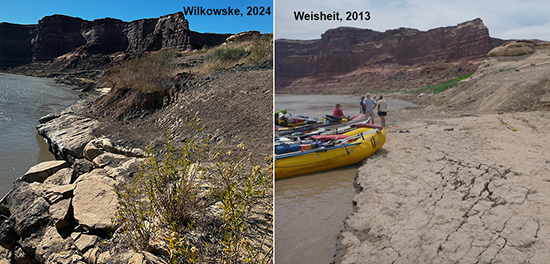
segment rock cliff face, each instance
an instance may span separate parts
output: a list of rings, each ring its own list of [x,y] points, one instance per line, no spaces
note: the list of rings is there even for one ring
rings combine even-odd
[[[80,33],[82,25],[85,21],[79,18],[75,18],[61,15],[54,15],[42,18],[32,34],[33,36],[31,42],[34,61],[41,61],[54,59],[56,57],[68,52],[77,47],[86,44],[86,40],[82,34]]]
[[[78,18],[61,15],[54,15],[45,17],[39,21],[37,25],[26,26],[4,23],[0,24],[0,67],[4,68],[24,65],[33,62],[55,62],[48,67],[53,67],[57,70],[91,68],[110,63],[115,56],[109,56],[119,52],[136,52],[155,51],[164,48],[176,48],[182,50],[188,50],[201,48],[205,45],[214,46],[223,43],[231,34],[206,34],[194,32],[189,29],[189,23],[181,12],[156,18],[138,20],[130,22],[109,18],[88,21]]]
[[[0,23],[0,68],[15,65],[25,64],[31,62],[33,57],[30,40],[31,30],[35,27],[33,26],[19,25],[7,23]]]
[[[276,40],[276,93],[316,93],[320,92],[347,93],[371,89],[397,89],[405,87],[413,87],[435,83],[448,78],[474,71],[492,48],[504,42],[492,38],[480,18],[456,26],[439,28],[426,31],[406,28],[377,32],[372,30],[344,27],[328,30],[317,40],[302,41],[296,40]]]

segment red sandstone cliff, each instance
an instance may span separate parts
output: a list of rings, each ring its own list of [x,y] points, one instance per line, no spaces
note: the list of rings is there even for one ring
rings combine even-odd
[[[61,15],[54,15],[45,17],[39,21],[37,25],[24,26],[6,23],[0,23],[0,68],[13,67],[25,65],[26,69],[41,68],[45,67],[49,70],[57,71],[81,69],[92,69],[108,65],[118,56],[112,55],[119,52],[134,53],[159,50],[163,48],[176,48],[182,50],[188,50],[201,48],[205,45],[214,46],[221,44],[230,34],[197,33],[190,30],[189,25],[182,12],[178,12],[158,18],[138,20],[130,22],[109,18],[88,21],[78,18]]]
[[[480,18],[451,27],[446,27],[423,31],[406,28],[377,32],[372,30],[344,27],[328,30],[317,40],[275,40],[275,80],[277,93],[351,93],[372,90],[390,89],[394,90],[409,87],[416,87],[435,83],[474,71],[492,48],[503,42],[490,37],[488,31]]]

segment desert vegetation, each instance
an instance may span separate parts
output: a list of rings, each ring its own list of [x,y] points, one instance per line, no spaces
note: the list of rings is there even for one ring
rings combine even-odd
[[[189,72],[201,76],[203,76],[216,71],[229,68],[239,64],[252,65],[260,65],[273,60],[273,34],[263,34],[253,37],[251,41],[238,42],[234,42],[212,48],[205,47],[202,52],[204,53],[204,62],[196,68],[189,69]]]
[[[164,157],[157,157],[152,147],[148,148],[144,163],[137,175],[126,185],[115,188],[119,204],[113,223],[119,227],[116,241],[121,244],[127,244],[137,251],[154,250],[161,255],[170,263],[270,263],[272,259],[272,157],[266,157],[265,164],[257,164],[247,154],[245,145],[240,143],[238,153],[220,151],[215,155],[214,162],[208,164],[201,161],[203,156],[211,146],[208,137],[190,137],[179,151],[169,140]],[[203,129],[197,117],[188,122],[197,133]]]
[[[178,89],[181,81],[175,76],[184,76],[189,79],[200,78],[217,71],[224,70],[240,65],[251,66],[263,65],[267,63],[271,64],[273,60],[273,34],[263,34],[253,37],[250,41],[233,42],[210,48],[205,46],[200,50],[182,53],[175,49],[165,49],[155,52],[148,53],[118,65],[111,67],[105,77],[99,80],[104,87],[111,87],[111,91],[97,102],[102,108],[110,109],[116,118],[127,118],[132,116],[133,112],[140,111],[144,109],[154,109],[162,107],[170,89]],[[189,61],[198,62],[190,65]]]
[[[200,123],[199,115],[186,121],[196,134],[186,136],[186,140],[176,144],[169,135],[165,149],[149,146],[139,171],[128,183],[115,189],[119,203],[113,223],[120,227],[114,237],[117,244],[131,247],[137,251],[149,251],[161,256],[169,263],[272,263],[272,226],[272,158],[267,156],[264,161],[254,160],[243,143],[237,146],[238,151],[222,151],[222,146],[214,146],[209,137],[200,132],[206,129]],[[252,67],[272,62],[272,35],[263,35],[246,42],[230,43],[193,52],[181,53],[173,49],[162,50],[129,61],[111,71],[102,81],[113,89],[97,102],[104,107],[117,111],[115,117],[126,117],[137,109],[147,106],[154,107],[159,101],[154,95],[162,97],[184,85],[176,76],[185,76],[186,80],[200,79],[204,75],[242,65]],[[189,61],[201,61],[196,65],[189,66]]]
[[[408,93],[412,93],[414,94],[419,93],[431,93],[435,94],[440,93],[450,88],[455,86],[461,81],[469,77],[474,73],[470,73],[470,74],[463,75],[456,78],[451,79],[438,84],[423,87],[419,88],[411,89],[404,92]]]

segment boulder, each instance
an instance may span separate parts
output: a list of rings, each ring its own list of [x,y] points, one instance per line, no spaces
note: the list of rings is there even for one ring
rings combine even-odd
[[[85,254],[83,256],[85,260],[88,264],[96,264],[98,261],[98,254],[99,248],[95,247],[94,248],[87,250]]]
[[[69,165],[66,161],[62,160],[56,160],[54,161],[48,161],[40,163],[30,168],[21,178],[21,180],[31,183],[34,182],[40,182],[40,183],[44,182],[47,178],[63,168],[69,167]]]
[[[94,248],[87,250],[85,254],[84,252],[84,260],[86,260],[86,263],[91,264],[96,264],[98,259],[98,255],[97,253],[99,252],[99,248],[95,247]]]
[[[111,255],[109,251],[106,251],[101,253],[97,256],[97,260],[96,263],[99,264],[103,264],[110,263],[109,261],[111,257]]]
[[[60,262],[53,262],[53,259],[57,259],[57,254],[74,255],[74,250],[70,250],[73,246],[72,239],[69,237],[63,237],[54,226],[48,226],[45,230],[41,240],[36,249],[35,254],[36,259],[43,263],[62,263]]]
[[[253,37],[258,36],[261,34],[259,33],[261,32],[252,30],[250,31],[242,32],[228,37],[226,40],[226,42],[237,42],[248,41],[252,39]]]
[[[103,153],[108,152],[116,154],[121,154],[130,157],[143,157],[144,151],[138,148],[134,148],[122,146],[115,143],[109,138],[101,137],[102,138],[97,138],[91,141],[87,144],[85,149],[86,157],[90,160],[92,160]]]
[[[95,170],[87,174],[83,175],[77,180],[72,203],[75,220],[81,225],[90,229],[109,231],[113,231],[114,227],[112,226],[111,219],[114,215],[117,205],[117,198],[114,189],[114,180],[105,175],[100,174],[106,172],[103,170]]]
[[[23,264],[38,264],[39,262],[32,256],[27,254],[23,249],[19,247],[13,252],[12,259],[15,261],[12,263]]]
[[[78,254],[73,253],[69,252],[70,253],[64,252],[60,252],[62,253],[58,253],[50,255],[50,256],[46,262],[46,263],[73,264],[87,264],[85,261],[84,257]]]
[[[84,156],[87,160],[91,160],[90,161],[94,159],[98,156],[104,153],[105,152],[94,144],[94,140],[92,140],[85,146],[84,151]]]
[[[128,179],[132,177],[140,170],[140,166],[144,165],[143,164],[143,159],[133,158],[131,158],[126,161],[122,163],[118,166],[113,168],[113,167],[108,166],[104,168],[109,169],[109,175],[113,178],[118,182],[124,182]]]
[[[87,251],[88,249],[92,248],[99,239],[97,236],[85,234],[81,234],[75,241],[75,245],[78,250],[83,253]]]
[[[93,161],[94,165],[99,168],[102,168],[107,166],[112,167],[117,167],[124,162],[130,159],[128,157],[120,154],[106,153],[96,157]]]
[[[516,41],[511,41],[503,44],[503,45],[496,47],[490,51],[487,55],[490,57],[511,56],[518,56],[535,53],[535,45],[534,41],[528,40],[518,40]]]
[[[15,223],[14,228],[16,232],[19,236],[23,236],[27,235],[27,231],[31,231],[35,228],[46,224],[49,220],[49,203],[45,199],[41,197],[36,197],[31,203],[18,205],[16,208],[10,208],[13,210],[11,218],[14,223]]]
[[[49,210],[53,223],[57,229],[61,229],[66,227],[69,226],[71,217],[71,209],[70,211],[71,203],[71,199],[66,199],[60,201],[55,204],[51,205],[49,208]]]
[[[95,167],[94,162],[93,164],[90,160],[84,159],[77,159],[73,165],[74,173],[71,182],[74,182],[79,176],[92,171]]]
[[[11,215],[10,219],[16,232],[20,236],[30,235],[26,231],[31,231],[42,226],[47,224],[49,220],[49,211],[48,213],[49,204],[43,197],[47,193],[43,187],[43,184],[37,183],[29,183],[22,181],[14,183],[13,190],[6,196],[5,201],[6,206],[9,207]]]
[[[63,168],[58,171],[46,179],[44,182],[46,184],[61,185],[65,185],[70,184],[73,176],[74,170],[71,168]]]

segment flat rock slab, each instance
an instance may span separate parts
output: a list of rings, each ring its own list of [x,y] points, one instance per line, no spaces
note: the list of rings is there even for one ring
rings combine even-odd
[[[64,199],[66,199],[72,197],[74,189],[77,186],[74,184],[70,184],[66,185],[62,185],[51,188],[46,191],[46,195],[44,197],[50,204],[54,204]]]
[[[69,114],[64,114],[57,118],[43,124],[38,125],[37,128],[39,134],[48,140],[51,152],[59,159],[68,160],[72,162],[77,159],[84,158],[84,148],[86,144],[95,138],[92,134],[94,128],[98,126],[98,121],[88,118],[81,117]]]
[[[113,231],[114,227],[112,226],[111,219],[114,215],[117,204],[117,198],[114,189],[114,180],[103,175],[96,174],[92,171],[89,175],[83,175],[82,180],[77,182],[72,203],[74,211],[74,217],[78,223],[91,229],[95,229],[109,231]]]
[[[44,183],[58,185],[66,185],[71,183],[73,172],[74,170],[71,168],[63,168],[58,171],[54,174],[47,178],[44,182]]]
[[[53,161],[48,161],[40,163],[30,168],[21,178],[22,180],[30,183],[35,182],[43,182],[50,176],[62,169],[71,166],[66,161],[62,160],[57,160]]]

